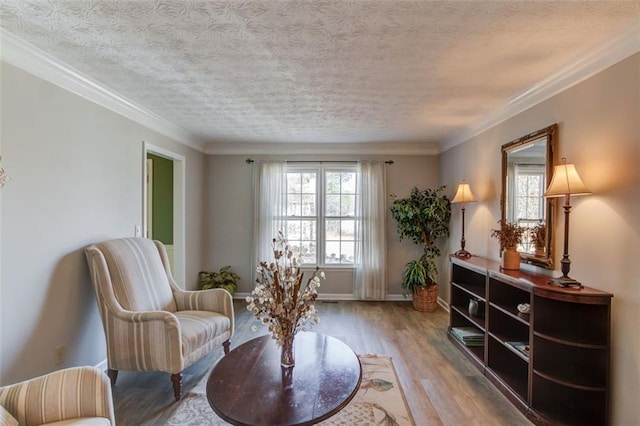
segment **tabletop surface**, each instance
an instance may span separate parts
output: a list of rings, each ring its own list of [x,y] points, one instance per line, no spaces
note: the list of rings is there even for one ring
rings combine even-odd
[[[287,390],[283,389],[280,361],[280,348],[270,336],[258,337],[241,345],[222,358],[212,371],[207,383],[207,398],[212,408],[223,420],[236,425],[301,425],[314,424],[330,417],[346,406],[359,388],[362,372],[358,357],[346,344],[332,337],[310,332],[299,332],[294,339],[295,363],[293,370],[293,386]]]

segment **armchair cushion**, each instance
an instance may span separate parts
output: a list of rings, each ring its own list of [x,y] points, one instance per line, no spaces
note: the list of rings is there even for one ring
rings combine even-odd
[[[20,425],[38,425],[54,423],[63,421],[67,423],[91,421],[89,418],[102,418],[96,423],[87,423],[111,425],[115,424],[110,382],[104,373],[93,367],[75,367],[58,371],[26,381],[0,388],[0,405],[17,420]],[[9,419],[7,424],[12,425]]]
[[[182,355],[186,356],[207,343],[213,340],[216,336],[225,335],[230,326],[229,318],[219,313],[206,311],[180,311],[175,313],[179,321],[182,334]]]

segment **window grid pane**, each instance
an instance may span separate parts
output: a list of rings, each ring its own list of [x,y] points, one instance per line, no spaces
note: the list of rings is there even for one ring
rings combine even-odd
[[[355,255],[356,239],[355,230],[356,224],[354,219],[325,219],[325,263],[330,264],[353,264],[355,261]]]

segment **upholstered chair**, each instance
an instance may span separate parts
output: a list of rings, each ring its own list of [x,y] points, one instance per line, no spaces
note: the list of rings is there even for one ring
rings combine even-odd
[[[73,367],[48,374],[12,385],[0,387],[0,426],[25,426],[51,424],[60,425],[73,425],[104,426],[115,425],[115,421],[110,382],[106,375],[98,369],[93,367]]]
[[[170,373],[173,384],[175,400],[179,400],[181,395],[182,370],[201,358],[218,345],[223,345],[225,355],[229,350],[230,340],[234,332],[234,310],[231,296],[226,290],[218,289],[195,291],[184,291],[177,286],[172,277],[166,250],[162,243],[142,238],[123,238],[107,241],[87,247],[85,251],[107,342],[108,375],[115,386],[118,370],[143,371],[160,371]]]

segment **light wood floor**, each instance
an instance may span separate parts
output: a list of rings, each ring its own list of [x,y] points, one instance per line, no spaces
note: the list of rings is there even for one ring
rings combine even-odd
[[[423,313],[413,310],[410,302],[317,302],[320,322],[312,331],[327,334],[345,341],[357,354],[374,353],[391,355],[409,405],[417,425],[531,425],[529,421],[517,410],[506,399],[449,341],[446,335],[449,314],[440,308],[434,313]],[[178,405],[174,400],[170,376],[164,373],[146,372],[142,373],[120,372],[114,394],[116,421],[119,426],[140,425],[162,425]],[[236,301],[236,331],[230,349],[267,332],[245,308],[245,301]],[[184,371],[183,395],[205,376],[222,355],[220,347]],[[254,325],[258,325],[258,331],[251,330]]]

